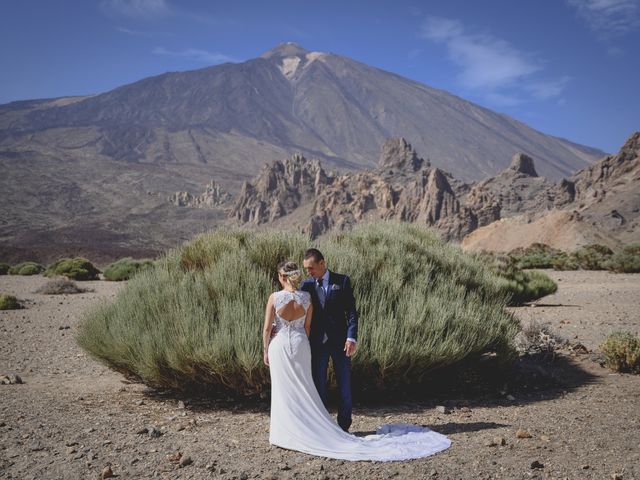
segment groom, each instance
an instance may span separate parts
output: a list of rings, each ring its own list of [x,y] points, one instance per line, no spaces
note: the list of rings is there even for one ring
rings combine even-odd
[[[340,401],[337,422],[344,431],[348,431],[352,421],[351,376],[351,356],[356,350],[358,319],[352,288],[348,276],[329,271],[326,267],[324,256],[319,250],[312,248],[305,251],[303,265],[310,277],[302,285],[301,290],[309,292],[312,298],[313,310],[310,338],[313,380],[323,403],[327,406],[327,372],[330,356],[332,360],[340,395]]]

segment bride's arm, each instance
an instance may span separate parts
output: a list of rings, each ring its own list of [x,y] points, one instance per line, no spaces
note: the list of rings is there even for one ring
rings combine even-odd
[[[266,306],[264,326],[263,327],[263,358],[265,365],[269,365],[268,353],[268,349],[271,337],[271,333],[273,326],[273,322],[275,314],[275,310],[273,304],[273,293],[269,298]]]
[[[304,326],[306,333],[307,337],[311,336],[310,335],[311,323],[312,320],[313,306],[314,305],[310,304],[306,314],[306,317]]]

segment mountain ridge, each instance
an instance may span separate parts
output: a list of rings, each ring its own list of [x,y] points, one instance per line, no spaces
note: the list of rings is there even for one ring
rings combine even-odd
[[[545,135],[517,121],[446,92],[336,54],[309,51],[290,45],[273,50],[266,58],[255,58],[239,63],[228,63],[185,72],[166,72],[99,94],[14,102],[0,106],[0,189],[5,210],[0,221],[0,255],[11,250],[11,258],[19,257],[22,248],[50,249],[52,256],[72,248],[93,248],[106,258],[111,251],[158,250],[169,248],[198,232],[226,224],[230,199],[222,202],[212,193],[202,196],[208,182],[216,182],[235,200],[245,181],[251,180],[264,164],[296,154],[320,160],[325,169],[342,174],[376,168],[379,148],[389,137],[406,137],[432,166],[468,182],[492,176],[507,166],[508,159],[518,151],[535,158],[539,174],[558,179],[588,166],[604,152]],[[196,203],[203,208],[181,207]],[[99,231],[105,241],[95,239]]]

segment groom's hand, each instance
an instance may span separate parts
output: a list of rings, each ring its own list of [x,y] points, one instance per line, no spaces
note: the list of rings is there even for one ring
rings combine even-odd
[[[347,357],[348,357],[352,356],[355,352],[357,347],[355,342],[348,340],[345,343],[344,350]]]

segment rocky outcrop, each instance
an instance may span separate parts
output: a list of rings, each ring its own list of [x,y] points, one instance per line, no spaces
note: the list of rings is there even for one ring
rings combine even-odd
[[[612,184],[619,183],[627,183],[640,180],[640,132],[635,132],[625,143],[617,155],[606,156],[591,166],[576,173],[572,178],[575,183],[575,196],[578,201],[586,204],[596,201],[601,201],[607,195],[607,191],[611,189]]]
[[[310,201],[325,187],[331,184],[334,179],[324,172],[318,160],[307,160],[303,155],[295,155],[284,161],[277,161],[264,167],[254,184],[247,182],[243,184],[241,191],[229,216],[243,223],[260,224],[270,222],[288,214],[302,204]]]
[[[303,231],[314,237],[333,229],[340,230],[346,229],[359,222],[381,219],[395,219],[435,227],[447,239],[458,240],[477,228],[499,219],[505,202],[519,210],[524,200],[539,203],[535,196],[551,184],[537,176],[532,158],[521,154],[514,156],[511,166],[498,176],[475,185],[464,184],[422,158],[404,138],[389,139],[382,147],[377,170],[333,176],[326,175],[317,160],[310,161],[301,156],[295,156],[284,162],[276,162],[263,170],[254,183],[245,183],[230,216],[241,222],[258,224],[270,222],[287,215],[304,203],[311,203],[311,213]],[[536,195],[529,193],[532,185]]]
[[[301,227],[303,231],[315,237],[331,230],[344,230],[357,223],[381,219],[393,219],[434,227],[448,240],[461,240],[471,232],[505,218],[518,217],[521,223],[531,222],[537,225],[546,225],[545,221],[537,221],[554,211],[570,211],[585,224],[590,223],[612,230],[625,228],[632,235],[640,225],[640,193],[636,187],[640,178],[640,160],[639,156],[640,134],[635,134],[625,145],[618,155],[607,157],[571,178],[554,183],[538,175],[532,158],[522,153],[513,156],[510,166],[495,176],[477,183],[464,184],[420,157],[409,143],[402,138],[388,140],[382,147],[378,167],[374,170],[337,176],[325,174],[319,163],[297,156],[284,163],[277,162],[263,171],[253,184],[246,183],[231,216],[243,222],[264,223],[283,217],[305,203],[310,209],[307,224]]]
[[[523,175],[533,177],[538,177],[537,173],[534,166],[534,162],[532,158],[522,153],[516,153],[512,158],[511,165],[507,168],[510,170]]]
[[[387,170],[392,174],[394,170],[410,172],[411,171],[416,172],[424,166],[430,166],[429,162],[419,158],[412,146],[402,137],[397,139],[390,139],[383,144],[381,153],[378,164],[379,168]]]
[[[223,189],[212,180],[206,187],[205,192],[199,195],[192,195],[191,193],[183,191],[172,194],[168,199],[169,202],[177,206],[183,207],[202,208],[208,208],[224,206],[232,199],[231,195]]]
[[[524,213],[531,214],[535,212],[546,211],[555,205],[554,198],[564,192],[554,190],[554,183],[543,177],[539,177],[536,171],[533,159],[521,152],[513,156],[509,167],[501,171],[495,176],[474,184],[463,202],[479,214],[479,226],[485,225],[502,217]]]
[[[313,206],[313,213],[305,231],[314,237],[331,229],[345,229],[358,222],[377,219],[393,219],[419,223],[439,229],[445,238],[459,238],[476,227],[478,220],[477,215],[469,209],[461,205],[455,190],[452,186],[446,173],[436,168],[431,168],[430,162],[419,157],[411,145],[404,138],[388,140],[383,146],[378,169],[369,172],[340,176],[331,187],[320,192]],[[456,185],[456,189],[461,189],[460,185]]]
[[[626,142],[617,154],[605,157],[591,166],[560,182],[540,191],[530,204],[530,212],[513,216],[509,215],[500,221],[478,229],[464,239],[463,244],[464,248],[506,251],[535,242],[543,243],[559,248],[571,250],[588,243],[600,243],[615,248],[640,240],[640,135],[637,131]]]

